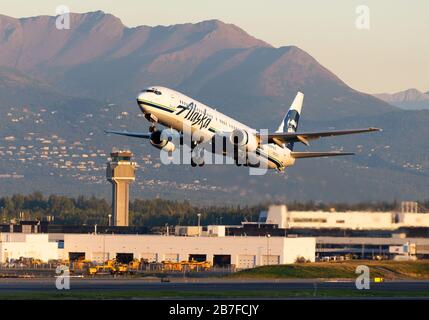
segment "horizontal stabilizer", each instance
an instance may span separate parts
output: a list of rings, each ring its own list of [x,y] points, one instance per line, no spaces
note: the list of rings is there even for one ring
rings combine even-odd
[[[354,153],[350,153],[340,152],[335,151],[333,152],[291,152],[291,157],[296,158],[308,158],[321,157],[340,156],[354,155]]]
[[[115,134],[125,136],[140,138],[148,139],[151,137],[151,133],[132,132],[122,131],[120,131],[106,130],[105,133]]]

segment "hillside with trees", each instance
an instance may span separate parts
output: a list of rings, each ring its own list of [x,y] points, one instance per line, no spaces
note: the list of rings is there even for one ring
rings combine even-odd
[[[52,223],[70,225],[91,225],[95,224],[108,225],[108,216],[111,212],[110,203],[103,198],[80,196],[74,198],[60,195],[53,195],[45,196],[40,192],[35,192],[27,195],[17,194],[9,197],[5,196],[0,198],[1,223],[5,224],[13,220],[44,220],[51,219]],[[130,220],[132,225],[151,227],[170,225],[197,225],[197,214],[201,212],[203,224],[217,224],[236,225],[244,221],[257,221],[260,211],[267,210],[269,203],[263,203],[251,206],[196,206],[187,201],[179,201],[159,199],[146,200],[134,199],[130,204]],[[399,202],[364,202],[355,204],[339,203],[317,203],[309,200],[308,202],[293,202],[287,203],[289,210],[299,210],[308,211],[313,210],[362,211],[367,210],[374,211],[389,211],[398,209]],[[420,203],[421,207],[429,208],[429,199],[427,201]]]

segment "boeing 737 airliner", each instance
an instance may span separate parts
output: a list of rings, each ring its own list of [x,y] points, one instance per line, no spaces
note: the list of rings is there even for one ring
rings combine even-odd
[[[353,153],[333,152],[294,152],[294,143],[299,142],[308,146],[310,140],[326,137],[368,132],[381,131],[377,128],[372,128],[316,132],[297,132],[304,97],[304,93],[298,92],[290,108],[284,117],[276,132],[265,134],[235,120],[196,100],[176,91],[164,87],[154,86],[144,90],[137,96],[137,102],[146,119],[152,123],[148,133],[120,131],[105,131],[110,133],[139,138],[149,139],[150,143],[157,148],[172,153],[176,148],[176,144],[162,132],[174,129],[183,136],[184,127],[190,128],[193,136],[197,136],[199,140],[191,139],[192,148],[203,142],[213,141],[209,144],[214,144],[215,139],[220,137],[222,142],[221,152],[226,156],[225,145],[230,144],[234,149],[233,157],[237,164],[239,159],[245,159],[243,164],[252,167],[260,167],[262,163],[267,168],[283,171],[286,167],[294,164],[296,159],[318,157],[353,155]],[[158,130],[155,125],[159,123],[171,129]],[[193,166],[204,164],[192,161]],[[179,143],[184,143],[182,138]],[[216,153],[215,148],[211,152]]]

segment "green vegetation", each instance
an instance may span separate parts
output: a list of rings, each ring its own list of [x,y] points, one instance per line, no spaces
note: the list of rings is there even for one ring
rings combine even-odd
[[[412,297],[416,298],[423,297],[429,297],[429,292],[425,291],[390,291],[368,290],[344,289],[330,289],[332,290],[320,289],[316,290],[312,289],[302,289],[304,290],[270,291],[227,291],[223,292],[213,291],[137,291],[90,291],[84,292],[80,291],[60,292],[24,292],[4,293],[0,294],[0,299],[5,300],[12,300],[23,299],[28,300],[63,299],[136,299],[187,298],[200,298],[198,299],[211,298],[361,298],[384,297]]]
[[[107,213],[111,211],[110,202],[103,198],[80,196],[76,198],[58,195],[52,195],[45,197],[40,191],[27,195],[16,194],[10,197],[0,197],[0,222],[5,223],[14,218],[18,218],[22,212],[25,219],[42,219],[48,216],[54,217],[54,223],[63,224],[81,225],[85,224],[89,225],[96,224],[107,225]],[[256,221],[261,210],[267,210],[268,203],[252,206],[209,206],[203,207],[191,205],[190,201],[175,201],[159,199],[147,200],[134,199],[130,204],[130,218],[133,225],[152,227],[156,226],[173,225],[191,225],[197,223],[197,213],[203,213],[204,224],[239,224],[243,221]],[[337,211],[350,210],[363,210],[386,211],[395,209],[399,205],[395,202],[381,202],[377,203],[369,202],[355,204],[333,203],[317,203],[311,201],[307,202],[291,202],[286,204],[292,210],[320,210],[327,211],[334,207]],[[429,201],[422,203],[422,207],[429,207]]]
[[[396,261],[347,261],[345,262],[322,262],[307,264],[295,264],[287,265],[265,266],[241,271],[231,275],[229,277],[240,278],[268,278],[272,279],[276,278],[316,279],[344,278],[348,279],[352,279],[356,278],[355,270],[358,265],[367,265],[370,269],[371,277],[382,277],[386,279],[429,279],[429,261],[398,262]]]
[[[0,206],[1,222],[5,223],[14,218],[19,218],[20,213],[24,213],[24,219],[43,219],[51,215],[54,219],[54,223],[59,224],[81,225],[85,224],[90,225],[96,224],[107,225],[107,216],[111,211],[110,203],[105,198],[87,197],[81,196],[74,198],[58,195],[51,195],[45,198],[41,192],[35,192],[29,195],[18,194],[13,196],[0,198]],[[163,226],[167,223],[171,225],[191,225],[197,223],[197,213],[202,213],[204,222],[208,224],[222,223],[227,224],[239,224],[242,220],[255,221],[260,213],[266,206],[243,207],[239,206],[224,206],[202,207],[194,206],[188,201],[174,201],[158,199],[148,200],[136,199],[130,203],[130,219],[133,225],[152,227],[157,226]]]

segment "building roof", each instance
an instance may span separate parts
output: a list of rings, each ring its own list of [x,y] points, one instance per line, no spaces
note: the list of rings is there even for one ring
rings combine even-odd
[[[111,157],[132,157],[133,155],[134,154],[130,151],[115,151],[110,153]]]

